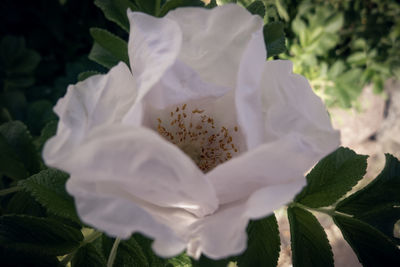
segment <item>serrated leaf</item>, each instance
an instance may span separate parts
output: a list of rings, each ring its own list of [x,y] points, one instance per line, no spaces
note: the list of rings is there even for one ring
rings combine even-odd
[[[77,247],[83,239],[81,232],[77,229],[71,227],[49,218],[41,218],[22,215],[6,215],[1,217],[0,218],[0,245],[15,250],[48,255],[63,255],[72,251]]]
[[[102,48],[106,50],[112,55],[119,61],[123,61],[124,62],[129,66],[128,50],[126,41],[104,29],[96,28],[91,28],[90,33],[93,38]]]
[[[367,156],[357,154],[353,151],[347,148],[341,147],[321,160],[311,171],[307,176],[307,185],[295,199],[295,201],[303,204],[309,207],[315,208],[327,206],[333,204],[356,184],[363,177],[366,172],[367,162]]]
[[[46,212],[42,206],[29,194],[23,191],[18,191],[20,192],[15,193],[10,199],[7,205],[7,214],[21,214],[35,216],[42,217],[46,215]]]
[[[173,0],[166,2],[162,7],[158,15],[159,17],[163,17],[164,16],[170,11],[175,9],[179,7],[204,7],[204,2],[203,2],[200,0]]]
[[[266,11],[264,3],[261,1],[255,1],[246,7],[246,8],[250,13],[254,15],[258,15],[263,18],[264,18]]]
[[[400,249],[390,239],[379,231],[367,224],[355,218],[339,215],[335,215],[333,218],[335,223],[340,229],[345,239],[353,249],[362,265],[365,267],[386,266],[400,266]]]
[[[68,178],[68,174],[54,169],[48,169],[42,171],[39,173],[19,182],[19,184],[25,191],[29,193],[42,205],[50,212],[59,216],[70,219],[76,222],[80,222],[77,215],[72,197],[68,195],[65,189],[65,184]]]
[[[357,218],[375,227],[398,243],[400,240],[394,237],[393,234],[394,225],[400,218],[400,164],[399,160],[389,154],[386,154],[386,163],[384,168],[380,174],[368,185],[337,204],[336,210],[340,212],[353,215]]]
[[[280,241],[278,224],[274,214],[270,216],[260,220],[250,222],[247,230],[248,234],[248,243],[246,251],[241,255],[237,257],[237,262],[239,267],[244,266],[254,266],[273,267],[277,266],[279,256],[280,248]]]
[[[24,165],[26,170],[31,174],[37,173],[40,169],[41,165],[41,160],[39,154],[38,154],[34,145],[33,140],[26,126],[22,122],[16,121],[13,121],[2,124],[0,127],[0,134],[4,137],[8,144],[20,161]]]
[[[325,232],[323,228],[315,217],[309,212],[297,207],[289,207],[287,211],[290,225],[290,230],[292,254],[293,265],[294,267],[323,266],[327,267],[330,266],[334,266],[333,256],[330,245]]]
[[[140,246],[132,236],[129,240],[123,241],[120,242],[117,251],[116,257],[114,262],[114,266],[138,267],[143,267],[150,266],[149,263]],[[102,242],[104,255],[108,256],[110,252],[115,239],[102,235]]]
[[[109,69],[118,64],[119,60],[107,50],[105,49],[96,42],[94,42],[94,43],[88,57],[91,60]]]
[[[183,253],[175,257],[168,259],[166,264],[165,267],[192,267],[191,260],[185,253]]]
[[[100,72],[96,71],[84,71],[86,72],[81,72],[78,76],[78,80],[79,82],[84,80],[92,76],[96,75],[101,74]]]
[[[268,24],[264,25],[263,31],[265,44],[266,44],[267,52],[267,57],[269,57],[277,55],[285,51],[286,51],[285,40],[284,27],[283,23],[279,22],[273,22]]]
[[[105,267],[107,263],[106,264],[106,260],[101,252],[96,249],[96,247],[91,244],[87,244],[84,246],[79,248],[72,259],[71,264],[72,267]]]
[[[108,20],[112,21],[117,24],[126,31],[129,32],[129,22],[127,16],[127,9],[129,8],[133,11],[139,11],[137,6],[132,2],[128,0],[95,0],[95,5],[99,7],[103,12],[105,16]]]

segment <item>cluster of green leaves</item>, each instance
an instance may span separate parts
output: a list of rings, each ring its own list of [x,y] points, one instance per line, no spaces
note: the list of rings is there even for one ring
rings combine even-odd
[[[268,16],[264,17],[266,21],[285,21],[288,51],[278,57],[293,60],[295,72],[300,73],[310,80],[313,87],[325,100],[328,105],[346,108],[350,107],[357,103],[357,99],[366,84],[373,84],[375,92],[381,92],[384,87],[384,82],[391,77],[400,78],[400,3],[395,0],[382,1],[378,0],[357,0],[353,1],[339,0],[309,0],[305,1],[287,0],[265,0]],[[252,2],[251,0],[238,0],[246,5]]]

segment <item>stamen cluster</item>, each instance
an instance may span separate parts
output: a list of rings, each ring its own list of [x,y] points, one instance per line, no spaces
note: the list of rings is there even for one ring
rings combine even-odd
[[[207,172],[214,168],[218,165],[232,158],[234,154],[239,152],[238,148],[235,144],[232,136],[228,128],[224,126],[217,127],[213,118],[205,114],[205,111],[197,108],[187,112],[187,103],[170,111],[169,121],[165,122],[161,118],[157,118],[158,122],[157,131],[162,136],[172,143],[176,145],[183,151],[192,158],[192,159],[203,172]],[[237,133],[238,127],[236,126],[232,129]]]

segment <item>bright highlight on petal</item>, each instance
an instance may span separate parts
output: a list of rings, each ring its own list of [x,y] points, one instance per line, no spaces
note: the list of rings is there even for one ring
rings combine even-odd
[[[263,37],[263,20],[239,6],[229,4],[208,10],[201,8],[183,8],[172,11],[162,18],[155,18],[145,14],[128,11],[131,28],[128,46],[131,69],[121,62],[106,74],[93,76],[84,81],[69,87],[65,97],[59,100],[54,110],[60,118],[57,133],[45,146],[43,156],[47,165],[61,169],[69,173],[71,177],[67,184],[67,190],[75,199],[78,212],[82,221],[112,236],[126,238],[135,232],[140,232],[154,239],[153,248],[158,255],[166,257],[174,256],[185,250],[191,256],[198,259],[202,253],[215,260],[243,252],[246,247],[246,227],[249,220],[266,216],[292,199],[305,183],[304,174],[320,159],[339,146],[339,135],[332,127],[323,103],[312,91],[306,79],[292,73],[292,64],[287,61],[265,61],[266,55]]]

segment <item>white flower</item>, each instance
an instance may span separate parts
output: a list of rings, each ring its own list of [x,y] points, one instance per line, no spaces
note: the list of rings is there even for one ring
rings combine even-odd
[[[128,45],[131,69],[121,62],[104,75],[97,75],[69,87],[65,97],[59,100],[54,110],[60,118],[56,136],[46,143],[43,156],[47,164],[70,173],[66,189],[75,198],[77,209],[82,221],[116,237],[127,238],[135,231],[154,238],[153,248],[159,255],[167,257],[175,255],[186,249],[188,254],[197,259],[202,253],[211,258],[216,259],[243,252],[246,247],[246,226],[249,219],[264,217],[292,199],[305,183],[304,175],[317,161],[339,145],[339,134],[332,129],[328,115],[321,101],[312,91],[306,79],[292,73],[292,64],[288,61],[267,61],[262,31],[263,21],[237,5],[226,5],[210,10],[199,8],[183,8],[172,11],[162,18],[156,18],[140,13],[128,11],[131,31]]]

